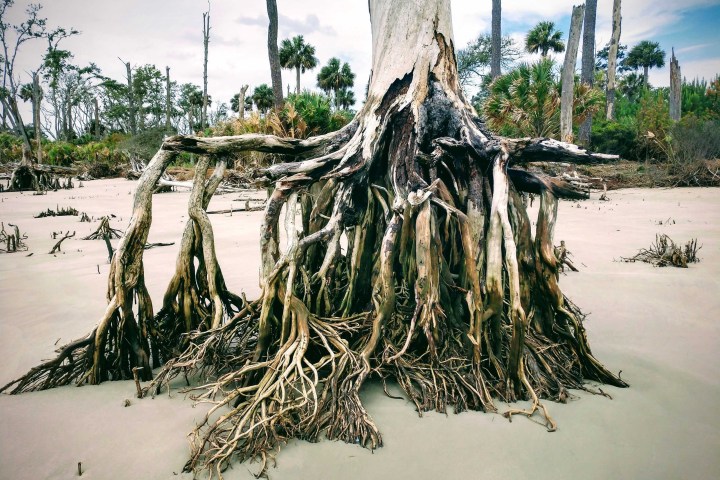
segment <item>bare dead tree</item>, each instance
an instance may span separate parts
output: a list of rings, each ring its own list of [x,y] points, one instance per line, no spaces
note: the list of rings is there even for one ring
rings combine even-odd
[[[245,109],[245,99],[246,93],[249,87],[246,83],[240,89],[238,100],[238,113],[240,119],[244,119]]]
[[[575,66],[581,31],[585,5],[573,6],[569,36],[566,49],[562,73],[561,109],[560,120],[560,137],[563,142],[573,142],[573,137],[572,123],[573,115],[573,104],[574,86]]]
[[[171,84],[170,75],[170,67],[166,65],[166,97],[165,120],[165,130],[168,134],[171,132],[172,102]]]
[[[674,47],[672,50],[672,55],[670,63],[670,82],[669,105],[669,114],[671,119],[675,121],[679,121],[681,117],[682,80],[679,63],[674,53]]]
[[[204,130],[207,126],[207,115],[208,99],[207,88],[208,80],[207,76],[208,54],[208,50],[210,31],[210,11],[203,13],[203,44],[204,52],[203,75],[203,99],[201,119],[201,130]]]
[[[269,19],[268,36],[268,51],[271,74],[271,80],[274,97],[275,109],[282,109],[284,103],[282,85],[281,68],[277,43],[278,29],[278,19],[277,4],[276,0],[266,0],[267,11]]]
[[[585,7],[583,30],[581,66],[581,83],[591,88],[594,84],[595,66],[595,31],[597,8],[597,0],[586,0]],[[587,115],[584,121],[580,124],[578,134],[578,143],[586,147],[590,146],[590,140],[592,124],[592,115]]]
[[[606,96],[606,120],[614,120],[614,115],[615,96],[616,88],[615,83],[616,77],[617,59],[621,30],[621,0],[613,0],[612,28],[611,39],[609,44],[608,61],[608,66]]]
[[[125,64],[126,70],[127,89],[128,103],[128,113],[130,130],[132,135],[137,135],[137,116],[136,109],[132,76],[132,68],[130,62],[125,62],[119,58],[120,61]]]
[[[501,45],[502,41],[501,24],[501,0],[492,0],[491,33],[491,67],[490,76],[493,79],[501,75]]]

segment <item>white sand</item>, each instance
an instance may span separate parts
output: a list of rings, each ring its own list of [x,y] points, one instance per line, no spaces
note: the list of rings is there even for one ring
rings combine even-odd
[[[522,417],[510,423],[499,415],[468,412],[459,415],[430,413],[419,419],[409,402],[387,398],[376,384],[369,384],[362,396],[382,431],[385,447],[373,452],[338,442],[291,442],[279,455],[277,468],[269,471],[272,479],[458,478],[507,479],[720,479],[720,375],[720,189],[628,190],[610,192],[611,202],[561,202],[555,243],[564,238],[580,271],[561,278],[561,288],[585,311],[591,313],[586,325],[594,353],[612,370],[621,370],[631,389],[602,388],[614,396],[613,400],[580,392],[568,405],[548,404],[560,430],[552,434]],[[205,410],[179,395],[136,400],[132,382],[111,382],[99,386],[69,387],[18,396],[0,395],[0,479],[76,478],[78,461],[83,463],[84,479],[191,479],[179,473],[189,453],[185,437]],[[48,207],[71,206],[96,217],[114,212],[113,227],[123,229],[128,222],[134,184],[123,180],[87,181],[84,188],[41,195],[0,193],[0,221],[18,224],[28,235],[29,252],[0,256],[0,384],[4,384],[51,355],[55,341],[59,345],[89,332],[103,311],[108,266],[104,242],[78,240],[95,229],[98,223],[79,223],[77,217],[31,218]],[[219,259],[230,288],[256,297],[259,248],[257,241],[261,212],[230,215],[213,215]],[[687,269],[661,268],[613,261],[648,246],[659,231],[682,243],[694,236],[701,241],[700,262]],[[150,242],[178,241],[186,218],[187,192],[156,195]],[[146,251],[146,280],[156,307],[174,268],[177,245]],[[47,255],[52,246],[51,231],[77,230],[76,238],[65,240],[63,254]],[[257,464],[235,464],[227,479],[251,479]],[[214,198],[211,208],[228,208],[235,194]],[[124,399],[131,399],[131,407],[123,407]]]

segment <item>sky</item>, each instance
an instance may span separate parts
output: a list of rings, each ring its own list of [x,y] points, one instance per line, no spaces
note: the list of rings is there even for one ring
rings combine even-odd
[[[74,53],[76,64],[82,66],[93,61],[105,75],[124,82],[125,68],[119,58],[136,66],[153,63],[163,72],[168,65],[173,81],[202,85],[202,13],[208,10],[208,1],[202,0],[34,0],[44,5],[40,14],[47,18],[49,27],[62,26],[78,29],[81,34],[63,41],[61,47]],[[658,41],[667,54],[665,68],[650,70],[650,83],[655,86],[668,86],[670,49],[674,48],[684,77],[712,79],[720,72],[720,0],[624,0],[622,6],[622,28],[621,43],[632,46],[642,40]],[[208,90],[214,101],[228,102],[243,84],[250,84],[250,90],[262,83],[271,83],[267,52],[267,22],[266,2],[262,0],[211,0],[209,4],[211,25],[208,70],[209,83]],[[356,75],[356,98],[363,99],[370,70],[371,54],[370,26],[367,0],[277,0],[279,15],[279,41],[302,33],[307,42],[314,45],[321,67],[333,56],[348,62]],[[522,47],[525,33],[541,20],[554,21],[566,40],[573,0],[505,0],[502,12],[502,34],[510,34]],[[462,48],[478,34],[490,32],[491,0],[452,0],[455,47]],[[46,45],[41,39],[24,43],[16,62],[16,70],[28,81],[28,72],[37,68]],[[596,48],[600,49],[609,41],[611,30],[612,0],[598,0]],[[7,16],[11,23],[22,21],[28,0],[17,0]],[[316,90],[317,69],[304,73],[301,79],[301,87]],[[295,85],[295,71],[283,70],[283,85]],[[523,60],[534,60],[534,56],[526,56]]]

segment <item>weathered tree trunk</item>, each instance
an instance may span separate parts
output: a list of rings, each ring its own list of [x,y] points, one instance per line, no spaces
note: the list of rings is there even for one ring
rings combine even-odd
[[[207,118],[208,98],[207,90],[208,80],[207,74],[208,56],[208,49],[210,30],[210,19],[209,12],[203,13],[203,45],[204,49],[203,84],[203,99],[201,119],[201,130],[204,130],[208,126],[207,124],[208,116]]]
[[[613,4],[612,25],[612,30],[611,39],[609,44],[606,97],[606,120],[614,120],[615,111],[614,113],[615,105],[617,56],[621,32],[621,0],[614,0]]]
[[[66,140],[69,141],[75,138],[75,134],[73,122],[73,113],[72,109],[73,107],[72,102],[69,98],[66,104],[66,112],[65,116],[67,120],[67,128],[65,134]]]
[[[38,72],[37,71],[32,74],[33,82],[33,86],[32,90],[33,100],[32,104],[33,110],[33,121],[36,146],[36,159],[38,164],[42,164],[42,147],[41,136],[42,138],[41,129],[41,118],[40,120],[41,103],[43,95],[40,85]]]
[[[669,110],[670,118],[675,121],[679,121],[681,118],[681,102],[682,80],[680,67],[677,59],[674,54],[674,47],[672,50],[672,55],[670,65],[670,83],[669,106]]]
[[[240,119],[244,119],[245,109],[245,98],[247,90],[250,87],[247,85],[243,85],[240,90],[238,98],[238,111],[239,117]]]
[[[571,143],[573,140],[573,106],[574,86],[575,66],[585,6],[583,5],[573,6],[569,36],[566,49],[562,73],[561,111],[560,118],[560,137],[562,141]]]
[[[172,110],[172,104],[170,72],[170,67],[166,65],[166,97],[165,120],[165,129],[166,133],[170,133],[172,128],[171,124]]]
[[[130,62],[125,62],[128,88],[128,97],[129,119],[129,123],[130,131],[132,135],[137,135],[137,120],[136,109],[132,79],[132,70]]]
[[[299,95],[301,92],[300,88],[301,70],[300,66],[297,66],[296,69],[296,93]]]
[[[268,34],[268,51],[271,75],[271,80],[274,97],[274,105],[277,110],[282,109],[284,104],[282,86],[281,68],[277,43],[278,29],[278,13],[276,0],[266,0],[267,11],[269,19]]]
[[[493,80],[501,74],[501,44],[502,40],[501,25],[501,0],[492,0],[492,14],[491,18],[492,22],[491,31],[491,66],[490,75]]]
[[[100,110],[98,97],[94,97],[94,135],[96,139],[99,139],[101,135],[100,120],[100,116],[99,112]]]
[[[460,92],[455,61],[449,0],[417,0],[413,2],[370,0],[373,60],[367,100],[353,121],[338,132],[303,140],[252,134],[229,137],[168,137],[139,181],[133,220],[114,257],[109,307],[99,326],[81,347],[65,346],[59,358],[42,365],[3,388],[15,393],[86,379],[98,383],[111,364],[102,359],[127,358],[126,343],[113,343],[107,318],[122,314],[122,327],[151,332],[139,350],[152,353],[153,366],[171,356],[146,391],[158,391],[178,376],[202,373],[202,385],[193,387],[199,399],[216,403],[192,434],[192,453],[185,470],[207,468],[220,476],[232,457],[264,461],[290,438],[318,439],[321,435],[374,448],[383,444],[379,430],[363,406],[359,391],[372,372],[397,382],[420,412],[473,409],[497,411],[493,398],[529,401],[528,409],[509,409],[504,415],[537,415],[550,431],[556,428],[541,399],[567,400],[569,388],[583,388],[588,378],[621,387],[627,384],[604,368],[591,353],[579,311],[559,290],[552,234],[557,214],[557,196],[584,198],[568,184],[509,167],[539,158],[589,162],[612,158],[550,139],[507,139],[490,133]],[[210,159],[250,150],[296,156],[296,161],[272,165],[261,173],[275,187],[266,207],[260,233],[262,294],[255,302],[230,297],[222,284],[205,207],[214,184],[203,175]],[[133,242],[147,238],[151,211],[149,190],[174,155],[180,151],[201,155],[189,204],[189,216],[174,276],[159,315],[151,320],[142,279],[142,253]],[[523,190],[541,195],[535,238],[519,194]],[[132,315],[132,293],[143,299],[137,315]],[[102,352],[88,361],[87,348]],[[146,357],[128,357],[140,365]],[[125,302],[119,312],[118,294]],[[138,274],[128,279],[128,268]],[[281,243],[280,227],[287,231]]]
[[[585,9],[583,31],[581,67],[581,83],[591,88],[594,84],[595,66],[595,32],[597,5],[597,0],[586,0]],[[578,136],[578,144],[588,147],[590,142],[592,123],[592,115],[588,115],[579,127]]]

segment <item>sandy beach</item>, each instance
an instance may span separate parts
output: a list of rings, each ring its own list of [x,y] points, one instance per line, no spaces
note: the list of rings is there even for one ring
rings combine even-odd
[[[720,188],[696,189],[628,189],[609,192],[610,201],[560,202],[555,241],[565,240],[579,272],[561,276],[560,288],[589,315],[585,323],[594,355],[631,385],[629,389],[602,387],[613,399],[578,391],[568,404],[547,404],[559,427],[553,434],[523,417],[509,422],[500,415],[468,412],[459,415],[430,413],[420,418],[409,401],[386,398],[379,384],[369,383],[363,393],[365,404],[382,431],[385,446],[373,452],[339,442],[289,442],[268,472],[272,479],[695,479],[720,478],[720,418],[714,415],[720,399]],[[30,250],[0,256],[0,386],[52,355],[54,348],[89,332],[103,312],[109,263],[104,242],[80,240],[96,229],[101,216],[113,214],[110,225],[123,231],[129,219],[135,183],[120,179],[84,182],[84,187],[38,195],[0,192],[0,221],[18,225]],[[177,392],[152,399],[135,399],[133,381],[78,387],[73,386],[17,396],[0,395],[0,479],[62,479],[78,477],[77,464],[82,461],[83,479],[190,479],[193,475],[180,473],[189,453],[186,436],[206,410]],[[257,241],[262,212],[212,215],[219,261],[230,290],[258,296],[259,245]],[[657,233],[665,233],[679,243],[698,238],[700,262],[684,270],[617,261],[651,245]],[[187,191],[154,195],[150,242],[178,242],[187,218]],[[178,244],[145,252],[146,281],[156,309],[173,271]],[[78,217],[32,218],[40,212],[57,206],[75,208],[96,220],[81,224]],[[235,463],[225,479],[252,479],[259,465]],[[236,193],[214,197],[209,210],[242,206]],[[78,232],[62,244],[63,253],[48,254],[54,243],[51,232]],[[498,402],[501,413],[508,406]]]

